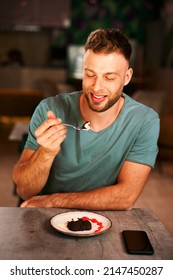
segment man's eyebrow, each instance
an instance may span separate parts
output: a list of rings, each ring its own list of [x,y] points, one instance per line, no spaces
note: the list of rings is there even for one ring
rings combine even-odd
[[[86,67],[83,69],[94,73],[94,71]]]
[[[117,75],[117,73],[115,72],[108,72],[104,74],[108,75]]]
[[[117,75],[117,73],[115,72],[106,72],[105,75]],[[84,67],[84,70],[89,71],[93,73],[96,73],[94,71],[86,67],[85,69]]]

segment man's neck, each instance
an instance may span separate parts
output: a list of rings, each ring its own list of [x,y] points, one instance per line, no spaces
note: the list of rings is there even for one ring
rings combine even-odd
[[[89,108],[88,104],[83,94],[82,93],[80,100],[80,107],[81,115],[83,119],[84,123],[86,121],[90,121],[91,123],[91,125],[90,126],[92,131],[98,132],[108,127],[116,120],[120,113],[123,107],[124,103],[124,97],[120,97],[116,104],[115,104],[110,108],[107,110],[103,112],[96,112]]]

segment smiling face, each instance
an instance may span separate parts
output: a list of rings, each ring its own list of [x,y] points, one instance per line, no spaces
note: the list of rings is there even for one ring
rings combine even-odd
[[[121,96],[122,95],[123,87],[128,84],[132,76],[132,69],[127,67],[129,67],[128,62],[121,53],[114,52],[109,54],[101,53],[95,53],[91,50],[87,50],[84,56],[84,65],[83,88],[83,92],[87,101],[88,105],[90,109],[96,112],[103,112],[107,110],[111,107],[114,106]]]

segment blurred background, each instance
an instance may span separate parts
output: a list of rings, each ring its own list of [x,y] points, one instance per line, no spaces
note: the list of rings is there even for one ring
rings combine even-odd
[[[0,2],[0,137],[0,206],[18,206],[18,201],[11,177],[11,171],[21,152],[28,126],[28,122],[36,106],[43,98],[63,92],[81,89],[81,64],[85,40],[91,31],[97,28],[105,28],[116,27],[123,31],[130,39],[133,49],[131,65],[135,71],[131,83],[123,90],[129,95],[153,108],[159,113],[161,122],[161,131],[159,139],[159,152],[155,170],[153,171],[145,190],[137,204],[140,207],[150,207],[173,233],[173,226],[171,222],[171,208],[173,197],[173,86],[173,0],[131,0],[127,1],[117,0],[49,0],[7,0]]]

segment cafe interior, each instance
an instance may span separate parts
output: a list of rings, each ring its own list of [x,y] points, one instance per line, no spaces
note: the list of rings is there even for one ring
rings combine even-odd
[[[130,83],[123,91],[133,98],[149,106],[158,112],[160,119],[161,127],[158,145],[159,151],[155,167],[152,171],[144,189],[134,207],[147,208],[153,211],[169,231],[173,234],[172,214],[173,210],[173,0],[167,0],[131,0],[127,1],[101,0],[66,0],[60,1],[32,0],[21,0],[17,1],[8,0],[0,2],[0,140],[0,207],[18,207],[19,198],[17,197],[11,175],[13,167],[19,157],[22,150],[24,138],[27,132],[29,120],[37,104],[44,98],[64,92],[69,92],[81,89],[81,76],[83,48],[87,35],[96,28],[104,28],[117,27],[128,35],[133,49],[131,64],[135,72]]]

